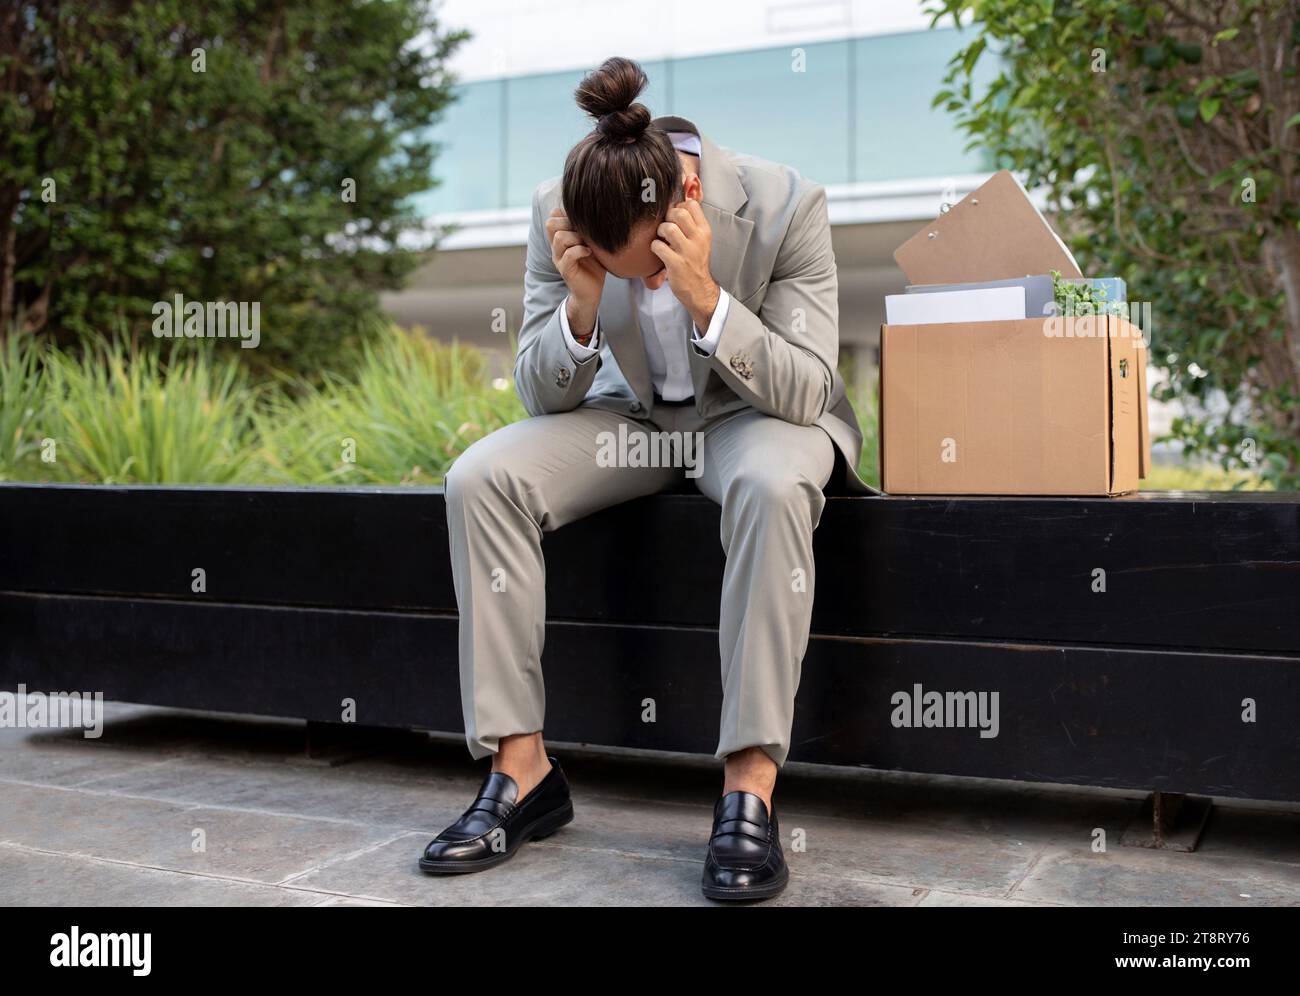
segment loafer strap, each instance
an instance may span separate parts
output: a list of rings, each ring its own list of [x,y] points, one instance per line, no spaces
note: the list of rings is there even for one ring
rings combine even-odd
[[[768,840],[768,829],[760,825],[744,819],[729,819],[716,824],[711,840],[722,836],[737,835],[746,836],[763,843]]]

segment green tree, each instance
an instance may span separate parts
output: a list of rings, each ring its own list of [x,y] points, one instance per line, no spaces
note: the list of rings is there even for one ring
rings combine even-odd
[[[1153,304],[1152,358],[1164,374],[1160,397],[1179,400],[1188,414],[1175,420],[1172,436],[1194,454],[1212,456],[1225,467],[1248,465],[1285,488],[1300,485],[1300,88],[1300,14],[1293,0],[930,0],[934,23],[955,19],[975,30],[971,42],[955,56],[935,105],[954,111],[975,145],[988,147],[1000,164],[1026,174],[1029,186],[1042,188],[1086,271],[1126,278],[1131,298]],[[981,92],[971,76],[980,57],[998,60],[1000,75]]]
[[[94,331],[149,337],[154,301],[258,301],[261,315],[261,348],[241,352],[257,362],[311,369],[363,330],[377,307],[378,290],[397,287],[421,257],[408,244],[422,224],[409,207],[411,195],[432,186],[433,145],[424,136],[452,95],[444,62],[465,35],[441,29],[426,0],[17,0],[0,12],[0,334],[19,326],[67,342]]]

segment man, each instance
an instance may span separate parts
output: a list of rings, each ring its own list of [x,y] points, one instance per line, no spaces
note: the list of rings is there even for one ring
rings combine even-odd
[[[787,754],[800,666],[808,641],[814,578],[812,539],[838,455],[850,488],[868,491],[854,473],[862,440],[838,374],[837,279],[823,190],[791,169],[717,147],[682,117],[654,119],[636,100],[647,79],[635,62],[612,58],[583,80],[575,96],[597,125],[568,155],[562,179],[541,184],[534,197],[525,282],[525,312],[515,369],[516,387],[531,417],[474,443],[454,464],[445,481],[451,552],[460,616],[461,683],[467,742],[474,758],[492,755],[492,770],[467,813],[428,845],[419,864],[432,874],[473,871],[506,861],[527,841],[548,835],[574,818],[568,787],[559,764],[543,746],[544,689],[540,664],[545,620],[542,534],[608,506],[665,489],[683,478],[683,469],[650,460],[611,467],[601,443],[622,433],[699,440],[696,486],[722,507],[721,540],[727,556],[719,621],[723,703],[717,758],[724,760],[724,788],[716,808],[701,888],[712,899],[757,899],[777,895],[789,879],[771,796]],[[790,581],[798,569],[806,572],[806,590],[795,591]]]

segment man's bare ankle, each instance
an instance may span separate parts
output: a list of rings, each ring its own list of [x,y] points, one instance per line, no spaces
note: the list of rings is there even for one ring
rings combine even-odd
[[[518,786],[517,800],[521,800],[544,779],[551,769],[551,764],[543,748],[536,750],[502,750],[493,759],[492,770],[501,772],[512,778]]]
[[[764,803],[770,816],[775,784],[778,770],[777,766],[765,752],[758,748],[747,748],[728,756],[724,768],[723,795],[735,791],[744,791],[758,796]]]

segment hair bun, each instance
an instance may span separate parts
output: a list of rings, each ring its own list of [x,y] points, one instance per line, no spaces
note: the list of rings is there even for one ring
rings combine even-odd
[[[635,142],[651,124],[650,111],[635,100],[648,84],[647,76],[638,63],[622,57],[611,57],[584,77],[575,91],[575,98],[579,106],[596,120],[596,129],[601,136],[612,141]]]

